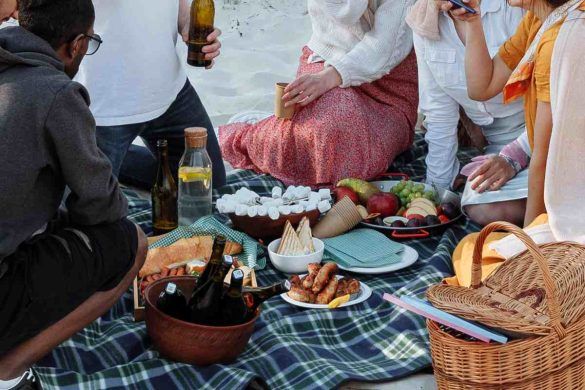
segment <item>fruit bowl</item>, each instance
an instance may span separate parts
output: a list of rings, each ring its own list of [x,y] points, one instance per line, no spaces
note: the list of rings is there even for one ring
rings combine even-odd
[[[389,234],[394,238],[400,239],[413,238],[422,238],[429,237],[433,232],[438,231],[455,222],[462,217],[461,206],[461,199],[459,195],[446,189],[439,188],[435,189],[430,185],[424,184],[425,191],[436,190],[438,196],[438,200],[440,204],[448,203],[452,204],[456,210],[456,215],[452,217],[449,221],[439,224],[431,224],[433,225],[424,224],[414,227],[393,227],[384,223],[378,224],[373,221],[364,221],[360,223],[364,226],[382,231]],[[393,187],[401,181],[396,180],[382,180],[370,182],[384,192],[390,192]]]
[[[174,282],[186,297],[190,297],[196,283],[196,278],[189,276],[180,276],[160,279],[151,284],[145,291],[146,303],[146,327],[155,349],[164,357],[174,361],[196,365],[207,365],[219,363],[231,363],[244,351],[253,332],[255,323],[261,311],[257,312],[255,317],[246,323],[233,326],[206,326],[183,321],[169,316],[159,310],[156,306],[157,298],[169,282]]]
[[[311,211],[297,214],[281,215],[278,219],[274,220],[267,216],[258,216],[254,217],[244,216],[238,216],[233,213],[228,214],[234,228],[247,234],[253,238],[266,240],[281,237],[284,230],[287,219],[295,228],[305,216],[309,219],[311,227],[315,226],[320,216],[319,210],[313,210]]]

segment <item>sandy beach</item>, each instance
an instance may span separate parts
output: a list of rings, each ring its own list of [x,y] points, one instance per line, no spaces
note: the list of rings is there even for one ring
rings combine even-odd
[[[226,123],[232,115],[249,110],[272,111],[274,103],[274,83],[282,81],[290,81],[294,79],[302,47],[308,42],[311,32],[311,24],[307,12],[307,2],[298,0],[240,0],[239,4],[230,4],[230,0],[216,0],[216,26],[222,30],[222,53],[213,70],[205,70],[187,67],[188,75],[206,107],[215,127]],[[186,56],[186,46],[179,43],[178,48],[182,56]]]

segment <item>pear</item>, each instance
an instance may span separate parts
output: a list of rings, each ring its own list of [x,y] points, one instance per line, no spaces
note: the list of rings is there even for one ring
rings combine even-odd
[[[379,188],[378,188],[373,184],[363,180],[354,178],[348,178],[342,180],[337,183],[337,187],[346,187],[351,189],[358,194],[359,199],[362,204],[367,204],[369,198],[373,195],[381,192]]]

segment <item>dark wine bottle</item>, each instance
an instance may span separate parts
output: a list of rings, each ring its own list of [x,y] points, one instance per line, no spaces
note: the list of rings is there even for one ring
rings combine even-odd
[[[221,322],[221,307],[224,285],[223,281],[233,264],[233,258],[230,256],[224,256],[224,260],[220,267],[205,284],[200,287],[191,299],[189,303],[190,317],[191,322],[205,325],[218,326]]]
[[[251,316],[255,315],[257,308],[265,301],[272,297],[289,291],[291,287],[290,280],[284,280],[281,282],[268,287],[258,288],[244,288],[242,294],[247,307]]]
[[[236,325],[244,323],[249,317],[249,311],[243,298],[242,291],[244,277],[244,273],[242,270],[236,269],[232,274],[229,287],[223,297],[221,305],[222,313],[222,325],[227,326]]]
[[[168,145],[167,140],[157,140],[158,158],[158,166],[156,180],[151,190],[153,232],[155,236],[166,234],[178,227],[178,220],[177,203],[178,191],[176,183],[171,173],[168,158]]]
[[[197,289],[208,281],[222,265],[223,261],[223,254],[225,249],[226,243],[226,239],[224,236],[218,235],[214,241],[213,247],[210,259],[205,267],[203,272],[199,278],[197,284]],[[196,291],[194,289],[194,294]]]
[[[187,306],[185,297],[179,288],[173,283],[168,283],[165,288],[160,294],[156,304],[158,309],[170,316],[177,319],[184,320],[186,317],[187,312],[186,311]]]

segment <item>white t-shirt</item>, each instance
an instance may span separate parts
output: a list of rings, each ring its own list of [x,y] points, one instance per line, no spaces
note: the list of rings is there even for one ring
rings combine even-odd
[[[95,32],[101,36],[104,42],[97,53],[84,59],[76,79],[89,90],[91,98],[91,108],[98,126],[114,126],[146,122],[161,116],[171,105],[186,82],[186,74],[181,63],[186,59],[180,59],[177,54],[179,0],[93,0],[96,12]]]

